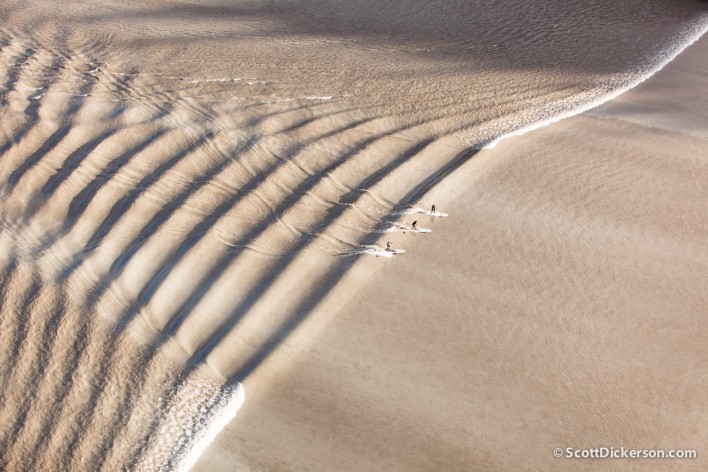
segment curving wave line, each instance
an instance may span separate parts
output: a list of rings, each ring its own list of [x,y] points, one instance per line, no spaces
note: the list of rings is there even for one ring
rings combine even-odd
[[[708,14],[690,26],[673,42],[667,45],[663,52],[649,58],[645,64],[638,66],[635,78],[627,80],[626,75],[615,82],[623,84],[618,87],[613,84],[611,79],[607,87],[610,91],[604,95],[587,102],[567,109],[546,119],[534,122],[507,133],[491,138],[482,147],[486,149],[494,148],[500,141],[509,138],[523,135],[527,133],[588,111],[616,98],[639,85],[661,70],[682,52],[701,38],[708,30]]]
[[[142,457],[141,461],[136,465],[135,470],[149,472],[163,470],[186,472],[190,470],[205,450],[213,441],[220,431],[234,418],[245,399],[245,392],[242,384],[224,385],[209,384],[193,377],[178,387],[179,391],[174,394],[175,401],[170,405],[165,415],[166,419],[151,436],[154,440]]]

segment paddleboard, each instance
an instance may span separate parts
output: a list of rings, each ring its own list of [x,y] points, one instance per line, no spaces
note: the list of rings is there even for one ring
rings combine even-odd
[[[371,247],[364,252],[366,253],[373,254],[377,256],[390,257],[400,254],[404,254],[406,251],[405,249],[401,249],[387,250],[385,248],[377,247]]]
[[[390,256],[398,254],[402,254],[406,252],[405,248],[404,250],[399,248],[391,250],[387,250],[384,248],[379,248],[381,249],[377,249],[377,254],[381,254],[382,253],[387,256]]]
[[[396,229],[403,232],[408,232],[406,231],[421,233],[431,233],[432,229],[419,227],[415,228],[410,227],[412,226],[396,225]]]
[[[446,213],[442,212],[438,212],[426,211],[425,214],[435,217],[446,217],[449,215]]]

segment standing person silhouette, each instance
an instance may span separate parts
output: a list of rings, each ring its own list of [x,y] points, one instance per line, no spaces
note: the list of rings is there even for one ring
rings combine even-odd
[[[413,222],[412,225],[412,229],[415,230],[417,229],[417,220]]]
[[[432,213],[435,213],[436,211],[436,207],[433,203],[431,210]]]

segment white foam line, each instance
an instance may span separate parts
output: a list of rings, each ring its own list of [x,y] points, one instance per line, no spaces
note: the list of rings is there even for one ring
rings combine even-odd
[[[489,143],[485,144],[482,148],[489,149],[494,148],[500,141],[512,137],[519,136],[562,120],[585,112],[597,107],[617,97],[642,83],[661,70],[687,48],[693,44],[705,34],[708,30],[708,15],[704,15],[699,24],[690,29],[684,36],[685,42],[675,41],[667,48],[665,53],[658,56],[658,60],[649,71],[642,74],[635,80],[630,82],[624,86],[620,87],[597,99],[583,105],[573,108],[547,119],[536,122],[492,139]]]
[[[398,253],[391,251],[384,248],[373,245],[364,245],[366,246],[361,246],[350,251],[345,253],[347,255],[353,255],[370,254],[378,256],[387,257],[392,257]],[[397,248],[397,250],[401,250],[401,248]]]
[[[210,444],[214,441],[216,437],[233,419],[242,405],[245,399],[245,390],[242,384],[238,383],[235,387],[235,391],[221,411],[209,424],[195,441],[190,449],[180,461],[177,465],[176,470],[182,472],[188,472],[196,463],[200,457]]]
[[[393,216],[400,216],[418,213],[424,213],[427,211],[416,207],[410,207],[412,208],[408,208],[399,210],[393,210],[389,212],[385,212],[388,215]],[[385,211],[378,212],[380,213],[385,213],[383,212]]]

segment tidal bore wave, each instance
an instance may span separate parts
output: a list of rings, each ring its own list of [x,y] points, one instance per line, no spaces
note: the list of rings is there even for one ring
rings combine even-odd
[[[213,21],[187,28],[181,16],[149,25],[141,15],[107,33],[70,34],[63,27],[34,30],[35,8],[0,8],[19,28],[0,31],[0,393],[0,470],[188,470],[245,401],[241,382],[258,369],[344,277],[362,255],[393,256],[382,248],[391,232],[407,231],[410,217],[430,207],[425,195],[484,147],[599,105],[645,80],[708,30],[706,14],[685,15],[664,30],[660,47],[648,40],[624,52],[635,60],[620,68],[611,62],[587,71],[580,51],[570,51],[560,72],[539,57],[572,35],[552,19],[533,35],[517,32],[525,18],[510,18],[470,42],[466,33],[438,50],[433,60],[415,38],[389,45],[377,29],[369,40],[350,32],[341,36],[273,14],[241,22],[240,9],[225,31],[215,28],[223,12],[204,9]],[[645,30],[639,20],[628,25],[606,20],[592,25],[622,37]],[[227,65],[205,59],[221,55],[218,40],[237,58]],[[574,28],[588,28],[583,17],[567,14]],[[608,8],[628,8],[635,16],[644,11],[641,1],[633,9],[608,2]],[[92,25],[93,11],[80,10],[81,24]],[[663,10],[657,10],[646,25],[662,25]],[[365,66],[342,73],[349,59]],[[168,37],[181,45],[164,49]],[[149,58],[138,64],[136,49]]]

